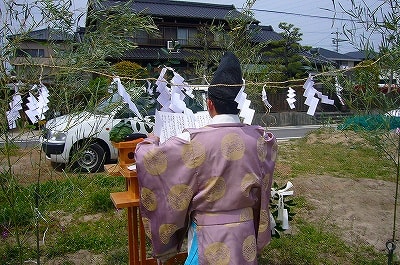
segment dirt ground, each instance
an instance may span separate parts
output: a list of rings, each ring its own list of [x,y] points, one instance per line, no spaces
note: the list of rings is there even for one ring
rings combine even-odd
[[[18,182],[23,185],[28,184],[34,183],[38,180],[38,176],[40,176],[39,181],[44,181],[52,179],[61,179],[65,177],[64,172],[60,170],[54,170],[50,163],[46,158],[44,153],[40,149],[39,147],[33,147],[31,148],[21,149],[17,151],[18,153],[10,157],[10,164],[12,164],[12,173],[16,178]],[[0,166],[6,170],[7,170],[8,166],[8,161],[3,158],[0,161]]]
[[[323,223],[326,226],[333,226],[338,228],[341,233],[344,240],[350,243],[364,245],[367,243],[373,246],[378,250],[382,251],[386,251],[385,243],[392,238],[393,224],[394,201],[395,187],[394,183],[377,180],[371,180],[365,179],[355,180],[331,177],[332,176],[311,176],[303,178],[297,178],[292,181],[294,188],[295,194],[305,197],[312,206],[307,212],[300,213],[305,219]],[[400,232],[399,218],[397,218],[396,236],[397,240]]]
[[[385,245],[387,241],[392,238],[393,228],[393,222],[395,183],[378,180],[362,179],[353,180],[334,177],[327,175],[310,175],[289,180],[293,183],[294,196],[302,196],[306,198],[309,206],[306,210],[298,214],[306,219],[321,223],[328,228],[332,227],[341,232],[343,239],[350,243],[364,245],[368,243],[380,251],[387,253]],[[23,156],[18,159],[14,158],[12,162],[14,174],[18,177],[20,183],[32,183],[32,181],[37,181],[38,171],[41,170],[41,181],[49,179],[60,178],[64,177],[64,173],[53,169],[50,164],[38,150],[35,149],[28,152]],[[400,232],[400,218],[397,217],[396,238],[398,241]],[[278,160],[276,171],[285,170],[284,165],[279,164]],[[399,255],[400,244],[394,252]],[[4,165],[6,161],[2,160],[0,164]],[[77,255],[82,255],[82,253],[77,253]],[[294,228],[292,233],[295,233]]]
[[[395,231],[395,238],[397,246],[395,253],[399,257],[400,220],[398,212],[396,218],[396,227],[393,227],[394,221],[394,215],[396,184],[393,182],[378,180],[366,179],[357,179],[339,178],[327,175],[309,175],[311,176],[299,177],[291,180],[294,186],[295,195],[303,196],[312,207],[305,212],[300,213],[307,220],[319,222],[329,227],[330,226],[338,228],[344,240],[351,244],[365,245],[367,244],[374,247],[378,250],[387,253],[386,242],[393,238],[393,231]],[[312,134],[308,135],[306,143],[313,144],[317,142],[344,145],[348,146],[364,140],[353,132],[339,132],[334,134],[324,134],[320,135]],[[281,165],[278,163],[276,170],[280,170]]]

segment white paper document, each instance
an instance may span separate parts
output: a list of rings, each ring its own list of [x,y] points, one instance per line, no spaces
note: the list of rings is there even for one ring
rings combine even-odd
[[[208,111],[204,111],[198,112],[192,115],[186,115],[183,113],[175,113],[169,112],[157,111],[155,117],[155,125],[154,132],[160,139],[160,143],[164,142],[169,138],[177,135],[183,132],[184,129],[189,128],[198,128],[203,127],[211,123],[211,118]]]
[[[133,164],[129,166],[126,168],[131,171],[136,171],[136,164]]]

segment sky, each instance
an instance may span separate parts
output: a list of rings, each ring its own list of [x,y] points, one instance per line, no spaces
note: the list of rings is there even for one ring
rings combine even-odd
[[[358,47],[355,47],[345,40],[346,39],[342,28],[344,24],[350,27],[349,16],[345,14],[339,6],[340,3],[345,9],[350,8],[350,0],[304,0],[299,1],[291,0],[256,0],[252,7],[255,19],[259,20],[261,25],[267,26],[271,25],[276,32],[283,32],[278,26],[280,22],[285,22],[299,28],[303,39],[300,43],[304,45],[323,48],[341,53],[356,51]],[[240,12],[247,0],[233,0],[229,1],[223,0],[184,0],[186,1],[229,5],[233,4]],[[87,0],[72,0],[72,9],[77,16],[86,12],[86,8]],[[382,4],[384,0],[362,0],[366,3],[372,8]],[[35,0],[10,0],[15,2],[27,2]],[[374,36],[375,45],[379,44],[379,37]],[[360,25],[356,33],[364,33]],[[333,39],[339,39],[338,45],[333,44]],[[4,1],[10,1],[8,0],[0,0],[0,11]],[[82,19],[80,26],[85,25]],[[336,5],[336,10],[333,4],[334,1]],[[361,0],[353,0],[360,3]]]
[[[349,42],[343,41],[346,37],[343,33],[343,24],[350,26],[349,16],[345,14],[339,6],[339,2],[346,9],[351,7],[350,0],[335,1],[335,7],[332,0],[303,0],[299,1],[289,0],[257,0],[253,6],[254,12],[254,17],[261,22],[260,25],[271,25],[276,32],[283,32],[278,26],[280,22],[285,22],[299,28],[303,39],[300,43],[304,45],[323,48],[344,53],[357,50]],[[246,0],[233,0],[232,3],[240,10],[246,2]],[[363,0],[371,6],[376,6],[383,1],[371,0]],[[216,0],[212,1],[206,0],[202,2],[218,3],[222,3],[225,1]],[[338,45],[333,44],[333,39],[339,39]]]

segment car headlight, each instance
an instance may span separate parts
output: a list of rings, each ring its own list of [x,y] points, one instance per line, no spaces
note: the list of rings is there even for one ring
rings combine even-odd
[[[49,141],[58,141],[65,142],[66,138],[66,134],[64,132],[58,131],[49,130],[47,133],[47,135],[46,139]]]

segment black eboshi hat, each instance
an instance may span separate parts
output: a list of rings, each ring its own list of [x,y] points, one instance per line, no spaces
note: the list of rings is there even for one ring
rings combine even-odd
[[[239,60],[232,52],[227,51],[224,54],[210,84],[208,91],[208,96],[212,99],[216,99],[222,101],[229,102],[233,102],[235,99],[242,86],[243,81],[242,78],[242,73]]]

